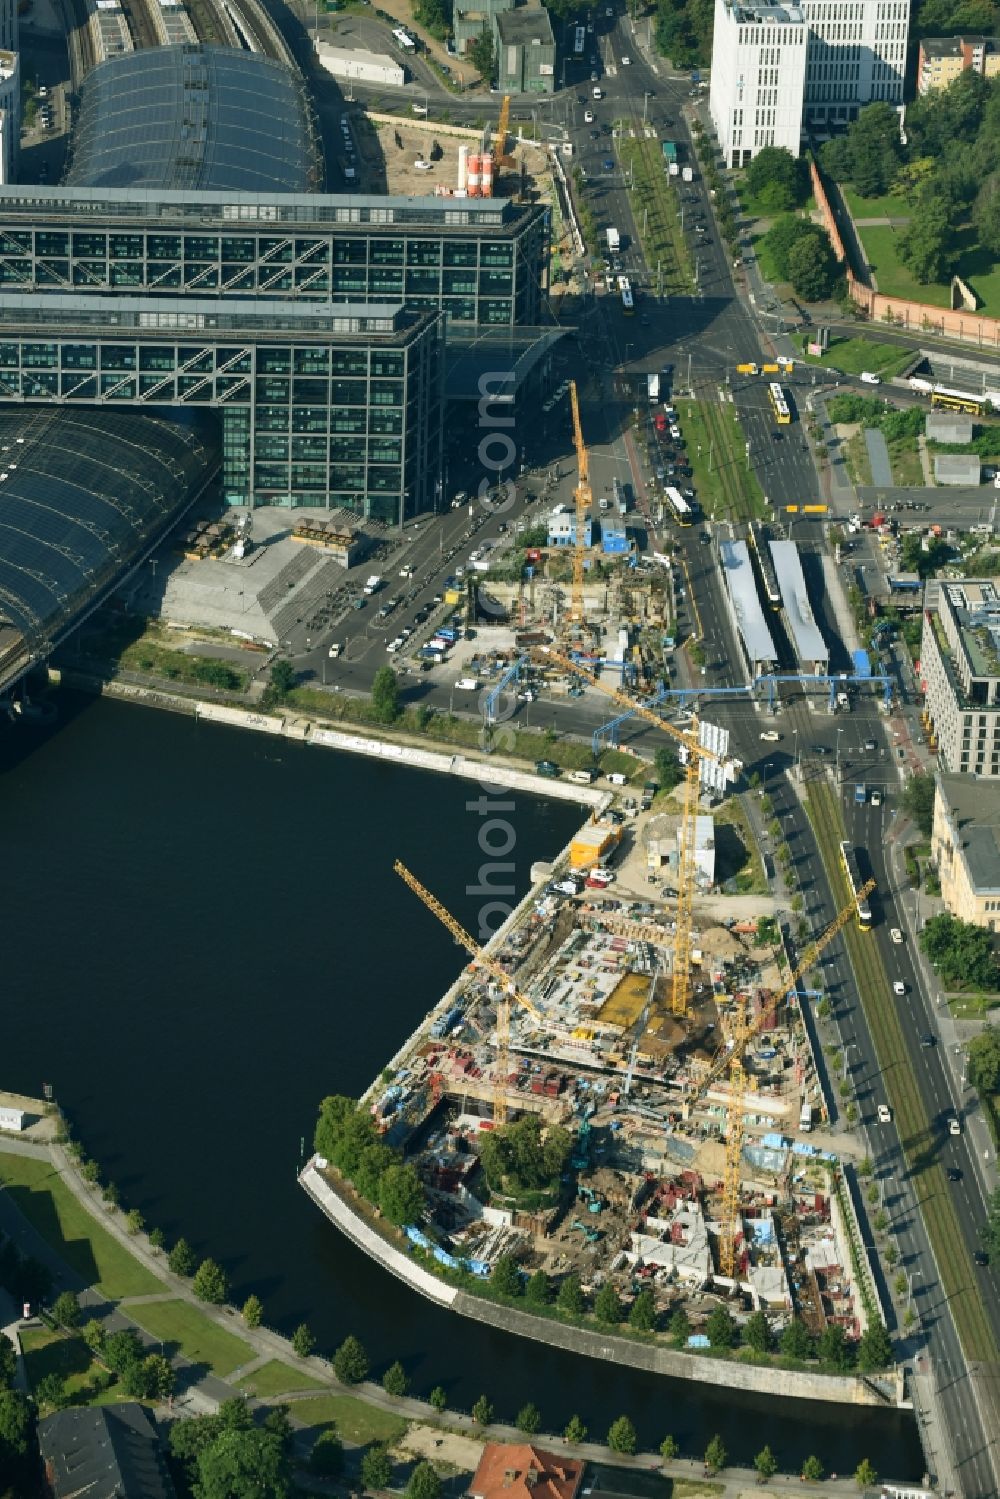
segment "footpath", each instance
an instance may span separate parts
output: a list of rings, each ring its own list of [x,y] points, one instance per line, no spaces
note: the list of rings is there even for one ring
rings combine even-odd
[[[206,1305],[194,1295],[189,1281],[170,1272],[162,1253],[151,1246],[145,1233],[129,1234],[121,1211],[103,1206],[97,1190],[83,1181],[62,1145],[37,1146],[0,1135],[0,1154],[16,1154],[49,1161],[56,1175],[101,1231],[111,1236],[162,1285],[162,1290],[112,1301],[82,1279],[19,1211],[10,1194],[0,1188],[0,1233],[10,1237],[22,1253],[33,1255],[48,1267],[53,1277],[53,1297],[63,1290],[75,1292],[87,1318],[94,1317],[109,1331],[131,1327],[150,1351],[162,1350],[162,1343],[139,1326],[129,1311],[159,1300],[186,1302],[198,1315],[249,1345],[254,1354],[224,1379],[174,1352],[170,1359],[177,1375],[177,1396],[155,1412],[160,1421],[211,1412],[225,1399],[247,1398],[251,1409],[287,1404],[297,1438],[296,1457],[305,1462],[318,1428],[295,1418],[296,1402],[325,1393],[352,1397],[413,1425],[395,1449],[403,1459],[419,1454],[470,1471],[485,1439],[523,1443],[525,1434],[508,1425],[477,1426],[467,1414],[447,1411],[438,1414],[428,1403],[409,1397],[393,1397],[373,1381],[347,1387],[338,1381],[329,1362],[320,1356],[298,1357],[288,1340],[269,1328],[248,1328],[235,1309]],[[762,1484],[753,1470],[729,1468],[714,1477],[708,1487],[703,1462],[679,1459],[666,1463],[651,1453],[626,1456],[594,1441],[571,1446],[560,1436],[538,1432],[532,1441],[593,1463],[662,1475],[681,1485],[691,1484],[690,1492],[736,1499],[753,1494],[762,1498],[822,1493],[842,1499],[859,1493],[853,1479],[832,1476],[820,1485],[804,1483],[797,1475],[779,1475]],[[268,1398],[250,1397],[237,1383],[274,1359],[303,1377],[303,1388]],[[20,1352],[20,1321],[14,1319],[3,1329]],[[356,1468],[360,1448],[344,1441],[349,1468]],[[18,1378],[24,1388],[24,1361],[18,1356]],[[325,1481],[316,1490],[334,1492]],[[9,1300],[0,1310],[9,1319]]]

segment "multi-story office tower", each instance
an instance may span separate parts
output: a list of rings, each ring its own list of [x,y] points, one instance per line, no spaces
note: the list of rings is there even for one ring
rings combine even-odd
[[[728,165],[743,166],[764,146],[782,146],[798,154],[804,128],[850,122],[864,105],[878,101],[902,104],[910,0],[801,0],[795,5],[739,5],[730,0],[716,0],[710,101],[713,122]]]
[[[1000,594],[994,581],[969,579],[958,582],[938,582],[927,585],[920,659],[925,719],[935,741],[943,768],[953,772],[973,772],[984,777],[1000,777]]]
[[[807,29],[799,5],[734,5],[725,0],[716,0],[710,96],[710,110],[726,163],[735,167],[746,165],[759,150],[767,146],[783,147],[798,156],[802,123],[802,106],[807,50]]]

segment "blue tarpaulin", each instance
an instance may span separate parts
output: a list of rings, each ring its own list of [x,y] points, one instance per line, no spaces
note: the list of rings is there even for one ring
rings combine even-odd
[[[852,657],[854,672],[854,676],[865,678],[870,677],[871,673],[871,667],[868,653],[862,650],[852,651]]]

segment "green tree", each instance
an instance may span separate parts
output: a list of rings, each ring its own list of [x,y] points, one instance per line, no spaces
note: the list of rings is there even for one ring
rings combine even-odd
[[[851,1351],[846,1341],[843,1327],[831,1323],[824,1328],[817,1342],[817,1352],[819,1359],[839,1372],[844,1372],[851,1364]]]
[[[299,1358],[306,1358],[311,1355],[316,1345],[315,1337],[308,1325],[303,1322],[298,1325],[294,1331],[291,1340],[293,1350]],[[355,1383],[364,1378],[367,1371],[367,1361],[365,1361],[365,1371],[356,1379],[345,1378],[337,1364],[337,1360],[342,1350],[351,1339],[349,1337],[334,1356],[334,1370],[338,1378],[346,1382]]]
[[[425,1460],[418,1463],[413,1470],[407,1483],[405,1491],[406,1499],[440,1499],[442,1488],[441,1480],[431,1463]]]
[[[432,1408],[439,1414],[443,1413],[447,1407],[447,1396],[445,1390],[440,1386],[436,1386],[430,1393],[429,1398],[429,1402]]]
[[[564,1440],[571,1445],[579,1445],[586,1441],[587,1433],[587,1428],[579,1416],[574,1413],[564,1430]]]
[[[1000,1093],[1000,1028],[990,1027],[971,1039],[967,1044],[968,1076],[974,1087],[982,1094]]]
[[[979,926],[961,921],[944,911],[927,920],[920,932],[920,943],[927,956],[948,987],[970,986],[985,989],[995,988],[998,980],[998,969],[989,932]]]
[[[781,279],[790,279],[789,257],[795,245],[804,240],[811,241],[814,237],[814,227],[806,220],[787,214],[778,218],[764,238],[764,243]]]
[[[487,24],[481,34],[467,47],[467,55],[485,83],[491,83],[494,77],[495,65],[495,52],[492,31]]]
[[[613,1285],[609,1282],[605,1282],[598,1292],[594,1304],[594,1312],[597,1320],[606,1325],[616,1325],[620,1322],[622,1310],[620,1299]]]
[[[149,1396],[161,1400],[169,1399],[176,1387],[176,1373],[170,1361],[161,1353],[154,1352],[146,1356],[142,1365],[146,1373],[147,1388]]]
[[[32,1447],[33,1435],[33,1410],[28,1398],[18,1390],[0,1390],[0,1472],[10,1475],[22,1466]]]
[[[637,1448],[637,1434],[633,1423],[627,1415],[621,1415],[612,1424],[607,1432],[606,1444],[612,1451],[621,1454],[631,1455],[635,1453]]]
[[[251,1294],[243,1304],[242,1313],[245,1324],[249,1329],[257,1329],[261,1323],[263,1310],[261,1300],[255,1294]]]
[[[501,1294],[510,1297],[517,1297],[521,1295],[523,1287],[521,1275],[515,1257],[506,1253],[498,1258],[490,1276],[490,1285]]]
[[[778,1463],[769,1445],[765,1446],[754,1458],[754,1466],[761,1481],[766,1482],[775,1475],[778,1470]]]
[[[548,1275],[540,1269],[529,1278],[525,1288],[525,1298],[528,1304],[537,1307],[547,1305],[551,1299],[551,1285]]]
[[[809,1359],[813,1354],[813,1341],[805,1325],[799,1318],[795,1317],[785,1328],[781,1337],[781,1345],[782,1353],[788,1357],[799,1361]]]
[[[5,1336],[0,1336],[0,1389],[13,1387],[18,1367],[17,1354],[11,1341]]]
[[[324,1477],[337,1477],[342,1472],[344,1460],[343,1444],[338,1434],[332,1427],[322,1431],[312,1448],[309,1461],[311,1472]]]
[[[891,1340],[886,1329],[880,1320],[876,1318],[871,1321],[859,1340],[857,1352],[858,1367],[862,1373],[870,1373],[887,1368],[893,1363],[893,1352]]]
[[[948,206],[938,195],[926,193],[921,195],[917,208],[898,241],[898,257],[921,285],[940,282],[947,278],[956,256],[956,232]]]
[[[77,1328],[81,1321],[81,1314],[78,1297],[69,1290],[59,1293],[52,1307],[52,1314],[55,1320],[62,1326],[68,1328]]]
[[[628,1317],[629,1325],[639,1331],[650,1332],[655,1328],[656,1320],[656,1307],[654,1295],[649,1287],[643,1287],[635,1298],[629,1311]]]
[[[532,1435],[537,1433],[541,1425],[541,1414],[537,1406],[532,1402],[527,1402],[518,1412],[515,1421],[516,1428],[525,1434]]]
[[[660,1455],[664,1462],[671,1462],[675,1460],[679,1453],[679,1444],[676,1438],[672,1435],[667,1435],[662,1441],[659,1449]]]
[[[284,659],[277,659],[271,665],[269,675],[269,683],[272,696],[276,702],[285,701],[296,685],[298,678],[297,673],[291,663]]]
[[[108,1368],[121,1376],[130,1366],[141,1362],[144,1351],[140,1338],[133,1328],[128,1328],[109,1333],[104,1337],[101,1353],[102,1360]]]
[[[515,1193],[547,1191],[556,1188],[566,1167],[572,1146],[572,1140],[568,1131],[558,1126],[543,1127],[542,1121],[537,1114],[528,1114],[501,1129],[487,1134],[481,1143],[481,1160],[492,1190],[506,1189]]]
[[[996,1188],[987,1199],[985,1220],[979,1230],[980,1240],[992,1264],[1000,1261],[1000,1188]]]
[[[669,791],[675,788],[684,778],[684,772],[675,753],[665,746],[659,746],[655,752],[654,763],[657,782],[661,791]]]
[[[223,1304],[227,1299],[229,1292],[228,1279],[223,1269],[212,1258],[206,1258],[200,1264],[192,1282],[192,1289],[197,1297],[207,1303],[215,1305]]]
[[[425,1205],[424,1189],[414,1167],[410,1165],[394,1164],[384,1171],[379,1181],[379,1206],[390,1222],[400,1227],[416,1223],[422,1215]]]
[[[816,226],[812,226],[814,232],[808,237],[802,235],[791,248],[788,255],[788,277],[797,295],[804,300],[812,302],[826,299],[831,297],[841,272],[828,235]]]
[[[64,1379],[57,1371],[51,1371],[40,1379],[34,1388],[35,1399],[40,1407],[48,1405],[57,1410],[62,1408],[67,1402],[67,1398]],[[0,1472],[2,1472],[2,1456],[0,1456]]]
[[[193,1275],[197,1266],[197,1259],[194,1251],[185,1238],[181,1237],[168,1254],[167,1263],[171,1272],[179,1276],[188,1277]]]
[[[725,1469],[728,1461],[728,1454],[720,1436],[717,1434],[712,1437],[707,1446],[704,1456],[704,1462],[710,1473],[715,1474]]]
[[[368,1490],[383,1490],[387,1488],[392,1478],[392,1462],[385,1446],[380,1444],[373,1444],[364,1452],[361,1463],[361,1477],[364,1488]]]
[[[726,1307],[719,1305],[714,1307],[707,1320],[706,1331],[710,1345],[714,1348],[727,1349],[732,1347],[735,1341],[736,1329],[733,1319]]]
[[[895,183],[902,160],[898,112],[889,104],[878,102],[864,107],[845,135],[822,149],[821,156],[824,165],[834,176],[847,177],[862,197],[874,197],[889,192]]]
[[[81,1164],[80,1173],[84,1180],[92,1185],[96,1185],[99,1180],[100,1170],[96,1162],[87,1160]]]
[[[92,1352],[98,1353],[102,1350],[105,1336],[102,1324],[92,1317],[82,1328],[82,1336],[85,1343]]]
[[[876,1486],[877,1480],[877,1472],[871,1462],[866,1458],[859,1463],[854,1476],[858,1488],[863,1489]]]
[[[671,1316],[668,1329],[671,1342],[675,1348],[681,1349],[685,1347],[692,1330],[690,1320],[683,1308],[678,1308]]]
[[[572,1273],[565,1277],[559,1289],[557,1297],[557,1306],[563,1310],[574,1315],[580,1315],[585,1311],[586,1303],[579,1276]]]
[[[384,1373],[382,1382],[384,1388],[388,1394],[401,1398],[407,1394],[409,1387],[409,1380],[402,1364],[397,1359]]]
[[[129,1234],[133,1236],[137,1235],[142,1229],[144,1225],[144,1220],[142,1212],[137,1208],[131,1208],[126,1216],[126,1227]]]
[[[804,158],[795,158],[786,148],[764,147],[753,159],[746,173],[746,183],[750,192],[768,214],[783,212],[796,207],[805,201],[808,194],[809,179]]]
[[[270,1432],[255,1427],[245,1429],[225,1430],[199,1453],[197,1464],[197,1499],[285,1499],[291,1492],[287,1457],[280,1439]]]
[[[743,1331],[743,1339],[747,1346],[759,1354],[764,1354],[769,1350],[771,1343],[771,1329],[766,1315],[761,1309],[751,1315],[746,1324]]]
[[[494,1413],[492,1404],[484,1394],[479,1397],[473,1406],[471,1413],[473,1421],[480,1426],[486,1427],[492,1422]]]
[[[149,1231],[148,1238],[149,1243],[154,1252],[159,1252],[164,1247],[165,1241],[164,1231],[156,1226]]]
[[[400,708],[398,679],[391,667],[383,666],[378,669],[373,680],[371,698],[374,712],[380,722],[391,723],[399,716]]]
[[[824,1476],[824,1468],[820,1459],[814,1455],[809,1455],[802,1464],[801,1476],[805,1481],[814,1482],[821,1482]]]
[[[1000,256],[1000,171],[992,173],[984,180],[977,196],[973,212],[973,220],[981,243],[995,256]]]

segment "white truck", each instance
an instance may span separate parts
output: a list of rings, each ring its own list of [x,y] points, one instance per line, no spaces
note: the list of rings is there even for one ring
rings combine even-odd
[[[619,252],[620,248],[620,238],[619,231],[613,226],[607,228],[606,233],[609,252],[615,254]]]
[[[647,390],[648,400],[650,404],[654,404],[658,403],[660,395],[660,377],[658,373],[647,374]]]
[[[812,1128],[812,1121],[813,1113],[811,1104],[807,1102],[803,1102],[800,1112],[799,1128],[801,1132],[810,1132]]]
[[[694,176],[692,167],[688,166],[683,166],[681,174],[683,182],[689,183],[693,182]]]
[[[368,577],[364,583],[362,591],[364,595],[371,596],[375,594],[381,585],[381,579],[380,575],[374,574]]]

